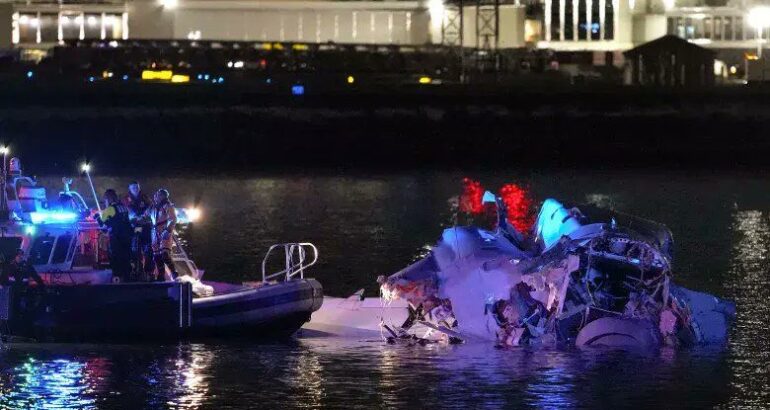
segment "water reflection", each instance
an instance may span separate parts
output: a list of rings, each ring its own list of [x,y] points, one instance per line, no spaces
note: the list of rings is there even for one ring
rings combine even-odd
[[[303,405],[301,407],[319,408],[322,404],[322,400],[326,397],[326,384],[324,378],[324,369],[320,362],[319,357],[311,350],[304,350],[301,355],[292,356],[289,360],[287,376],[288,376],[287,383],[297,392],[294,401]]]
[[[575,407],[576,403],[574,397],[574,376],[566,372],[564,368],[560,367],[547,368],[541,372],[536,382],[529,385],[526,392],[532,397],[531,402],[534,407],[541,409],[559,409]]]
[[[149,366],[149,370],[144,379],[150,389],[151,395],[149,399],[151,405],[161,405],[181,409],[199,409],[205,404],[210,395],[209,389],[212,376],[210,370],[215,354],[208,346],[200,344],[181,344],[176,348],[174,353],[156,360]]]
[[[752,406],[764,407],[770,400],[770,366],[770,335],[767,330],[770,325],[770,280],[767,273],[770,269],[770,227],[767,214],[757,210],[736,210],[733,215],[732,229],[736,236],[734,243],[730,272],[730,280],[725,285],[737,305],[737,322],[732,336],[731,345],[734,377],[730,386],[737,391],[732,402]]]
[[[93,395],[94,389],[87,375],[87,368],[84,362],[62,359],[40,361],[30,357],[23,363],[11,369],[7,374],[4,370],[0,388],[3,393],[0,399],[0,408],[51,409],[89,409],[96,408],[96,402]]]

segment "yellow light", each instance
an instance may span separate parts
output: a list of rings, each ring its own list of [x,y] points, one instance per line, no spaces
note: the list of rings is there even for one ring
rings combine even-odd
[[[190,81],[190,77],[187,75],[178,74],[174,74],[171,78],[171,82],[174,83],[187,83]]]
[[[746,53],[745,56],[747,60],[758,60],[759,58],[757,54],[750,53]]]
[[[263,43],[261,46],[262,49],[264,50],[268,50],[268,51],[272,49],[272,44],[268,43]]]
[[[353,84],[355,82],[355,78],[354,77],[349,75],[347,78],[347,83],[349,84]]]
[[[730,74],[736,74],[737,72],[737,67],[733,65],[732,67],[731,65],[729,72],[730,70]]]
[[[282,44],[280,43],[274,43],[272,47],[276,50],[283,50],[284,48]]]
[[[172,79],[174,73],[170,70],[143,70],[141,75],[142,80],[163,80],[167,81]]]
[[[113,77],[113,72],[105,70],[105,71],[102,72],[102,77],[106,79],[106,78],[110,78]]]
[[[430,84],[432,81],[431,77],[424,76],[420,77],[419,80],[418,80],[420,84]]]
[[[293,50],[301,51],[305,51],[308,50],[308,46],[305,44],[294,44],[292,47]]]

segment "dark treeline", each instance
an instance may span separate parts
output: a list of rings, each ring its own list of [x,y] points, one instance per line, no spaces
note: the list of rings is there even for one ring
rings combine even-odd
[[[770,100],[763,91],[725,89],[711,92],[663,93],[646,90],[618,89],[593,92],[477,89],[442,87],[398,89],[387,93],[374,91],[318,92],[309,87],[302,98],[279,92],[267,93],[224,87],[177,87],[165,85],[119,88],[98,86],[53,90],[38,85],[0,94],[0,140],[11,144],[14,151],[23,157],[27,167],[39,173],[61,173],[87,158],[97,164],[102,172],[129,174],[142,170],[204,173],[314,170],[329,171],[399,171],[423,168],[438,169],[505,167],[647,168],[651,167],[746,168],[764,167],[770,154]]]

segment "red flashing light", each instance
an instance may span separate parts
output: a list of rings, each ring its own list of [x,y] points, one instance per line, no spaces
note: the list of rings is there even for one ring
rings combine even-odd
[[[476,181],[466,177],[467,178],[463,178],[463,192],[459,200],[459,210],[462,212],[477,215],[482,213],[484,209],[482,203],[484,191],[479,181]]]
[[[513,183],[509,183],[501,187],[499,194],[506,206],[508,214],[508,223],[518,231],[525,234],[529,232],[534,223],[534,215],[531,213],[533,202],[527,190],[519,185]],[[493,220],[496,213],[496,207],[493,203],[485,206],[482,202],[485,191],[480,182],[467,177],[462,179],[463,191],[459,199],[459,211],[472,216],[479,216],[486,213]]]
[[[511,183],[503,186],[500,190],[500,196],[508,209],[508,222],[518,231],[524,233],[528,232],[534,223],[534,218],[530,211],[532,207],[532,201],[525,189],[516,184]]]

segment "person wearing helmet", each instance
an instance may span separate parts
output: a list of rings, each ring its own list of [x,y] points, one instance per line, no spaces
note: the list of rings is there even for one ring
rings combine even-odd
[[[115,189],[109,189],[105,191],[104,198],[105,207],[101,214],[96,214],[96,219],[100,226],[107,228],[109,233],[109,252],[110,266],[113,274],[113,278],[118,278],[119,281],[128,281],[131,273],[131,246],[132,228],[129,218],[129,210],[119,199]]]
[[[147,210],[146,215],[152,226],[152,248],[155,265],[157,269],[156,281],[165,281],[165,270],[168,266],[172,278],[176,278],[177,272],[170,255],[172,247],[174,243],[174,232],[177,221],[176,211],[169,197],[169,192],[165,189],[159,189],[155,194],[153,199],[154,205]]]

